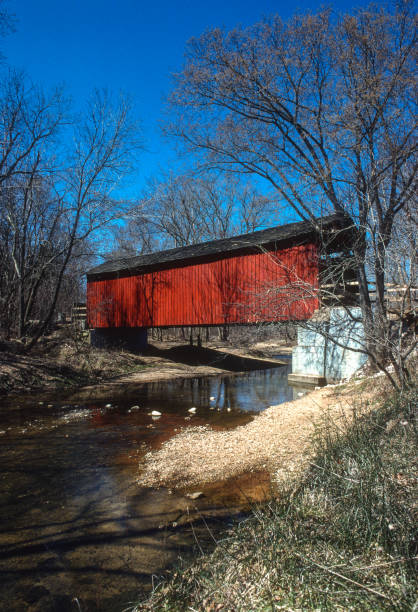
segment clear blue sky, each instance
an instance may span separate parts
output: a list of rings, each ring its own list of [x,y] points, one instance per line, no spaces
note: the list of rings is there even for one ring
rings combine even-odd
[[[139,190],[146,178],[172,163],[175,157],[169,144],[160,139],[158,122],[161,117],[164,97],[170,90],[170,74],[181,69],[185,44],[188,39],[216,26],[231,28],[238,24],[250,24],[271,13],[278,13],[285,18],[296,10],[316,9],[323,3],[306,0],[274,2],[270,0],[214,0],[207,2],[184,0],[157,0],[145,2],[141,0],[8,0],[7,7],[17,18],[16,31],[1,42],[7,62],[26,71],[32,80],[47,87],[62,83],[79,107],[88,96],[93,87],[106,87],[114,91],[122,90],[130,94],[134,102],[136,115],[142,124],[144,142],[148,150],[141,155],[137,186]],[[333,3],[335,10],[349,10],[352,3],[339,0]],[[356,2],[357,6],[368,2]]]

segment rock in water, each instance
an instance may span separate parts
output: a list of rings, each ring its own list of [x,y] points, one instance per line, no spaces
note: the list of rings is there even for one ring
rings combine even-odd
[[[197,491],[199,492],[188,493],[187,492],[186,497],[191,498],[189,499],[195,500],[203,496],[204,495],[203,492]]]
[[[154,410],[151,412],[151,416],[161,416],[162,414],[161,412]]]

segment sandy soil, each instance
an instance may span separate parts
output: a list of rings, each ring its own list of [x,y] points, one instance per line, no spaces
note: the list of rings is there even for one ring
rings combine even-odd
[[[184,430],[164,444],[160,450],[148,453],[144,458],[139,479],[141,485],[156,486],[187,487],[234,477],[244,473],[260,470],[268,470],[274,480],[288,478],[292,473],[296,476],[306,465],[311,455],[310,439],[316,423],[327,413],[335,420],[351,418],[354,397],[358,397],[357,404],[361,403],[365,410],[373,398],[385,384],[380,376],[379,383],[373,390],[363,391],[359,396],[355,392],[357,382],[346,385],[329,386],[315,391],[295,401],[268,408],[248,424],[231,431],[214,431],[206,427],[198,427]]]

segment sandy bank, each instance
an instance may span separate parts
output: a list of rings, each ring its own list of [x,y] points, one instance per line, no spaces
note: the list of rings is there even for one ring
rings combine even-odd
[[[348,386],[331,386],[315,390],[310,394],[295,401],[268,408],[248,424],[229,431],[214,431],[207,427],[197,427],[184,430],[164,444],[160,450],[148,453],[140,467],[139,481],[141,485],[156,486],[191,486],[234,477],[246,472],[267,469],[274,479],[284,477],[288,474],[303,469],[310,456],[310,437],[317,422],[327,413],[335,420],[351,418],[353,402],[353,393],[356,387],[355,383]],[[372,399],[373,393],[369,391],[355,401],[363,405]]]

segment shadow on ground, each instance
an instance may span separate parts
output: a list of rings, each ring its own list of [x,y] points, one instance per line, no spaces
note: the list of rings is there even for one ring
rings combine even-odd
[[[150,345],[144,354],[175,362],[191,366],[209,366],[233,372],[237,372],[264,369],[276,368],[280,365],[286,365],[282,361],[270,359],[259,359],[251,357],[237,355],[214,349],[205,347],[197,347],[188,345],[184,345],[167,348],[160,348]]]

